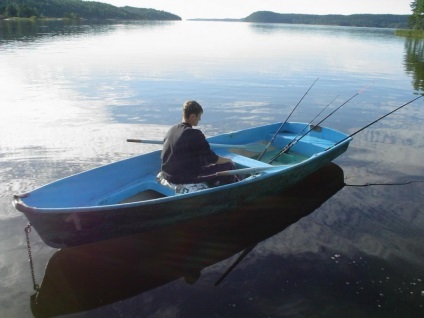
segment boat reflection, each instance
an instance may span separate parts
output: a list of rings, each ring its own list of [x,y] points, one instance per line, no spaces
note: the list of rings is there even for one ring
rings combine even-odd
[[[252,249],[256,244],[278,233],[301,218],[311,213],[345,186],[342,168],[334,164],[330,164],[316,172],[292,188],[276,195],[266,197],[233,210],[178,225],[128,237],[59,250],[50,259],[39,291],[31,297],[31,307],[35,317],[48,317],[85,311],[132,297],[183,277],[187,283],[193,284],[201,274],[201,270],[228,258],[244,250],[241,256]],[[230,273],[226,272],[217,283]]]

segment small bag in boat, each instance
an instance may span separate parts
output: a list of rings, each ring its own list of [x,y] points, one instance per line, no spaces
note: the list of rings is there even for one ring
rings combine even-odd
[[[167,187],[175,191],[176,194],[184,194],[194,192],[201,190],[207,189],[209,188],[207,184],[205,183],[200,183],[180,184],[174,184],[168,181],[163,177],[162,172],[158,172],[160,173],[156,176],[157,181],[162,185]]]

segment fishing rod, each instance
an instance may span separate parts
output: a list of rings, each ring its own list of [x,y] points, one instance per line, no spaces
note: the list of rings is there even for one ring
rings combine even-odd
[[[339,96],[338,94],[335,98],[328,104],[306,125],[305,126],[290,142],[286,147],[291,147],[291,145],[295,142],[296,138],[297,138],[304,132],[307,127],[311,125],[314,120],[320,116],[322,112],[330,106]]]
[[[321,115],[321,113],[331,105],[339,96],[338,94],[332,101],[328,104],[313,118],[303,129],[298,135],[300,135],[306,128],[307,127],[317,118]],[[296,135],[295,139],[297,137]]]
[[[339,106],[324,118],[318,123],[310,128],[306,133],[302,135],[299,139],[293,140],[287,145],[276,155],[268,162],[270,164],[277,159],[283,154],[286,152],[294,145],[302,139],[317,126],[318,126],[338,110],[345,105],[354,98],[364,91],[367,87],[363,89],[362,89],[355,94],[354,95]]]
[[[286,119],[280,126],[274,135],[265,148],[259,156],[257,160],[260,160],[262,157],[266,152],[269,147],[275,139],[278,134],[284,125],[288,120],[291,116],[295,110],[299,105],[308,93],[318,80],[320,78],[317,78],[308,89],[299,101],[291,112]]]
[[[339,141],[330,147],[326,149],[326,151],[332,148],[348,139],[352,138],[355,135],[374,124],[388,116],[406,106],[410,104],[423,97],[424,95],[421,95],[404,104],[400,106],[388,113],[384,115],[370,123],[358,130],[350,135]]]

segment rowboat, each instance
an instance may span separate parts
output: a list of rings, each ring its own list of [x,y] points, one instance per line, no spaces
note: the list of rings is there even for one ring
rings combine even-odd
[[[296,184],[315,171],[329,163],[347,150],[351,138],[345,134],[330,128],[294,122],[271,124],[223,134],[207,138],[212,148],[219,155],[231,158],[238,168],[232,172],[245,176],[242,180],[233,184],[204,188],[197,191],[177,193],[174,188],[164,185],[158,181],[157,176],[160,169],[160,150],[154,151],[102,166],[58,180],[27,193],[15,195],[13,200],[15,208],[23,213],[46,244],[56,248],[75,246],[144,232],[196,218],[213,214],[236,207],[242,203],[251,201],[265,195],[280,192]],[[257,160],[265,145],[270,148]],[[283,149],[289,150],[276,156]]]
[[[236,265],[253,250],[264,248],[261,242],[283,231],[294,223],[312,213],[344,187],[343,170],[333,162],[306,177],[290,189],[262,197],[250,202],[241,204],[234,209],[151,231],[110,240],[62,249],[55,252],[49,260],[39,289],[31,298],[31,309],[35,317],[53,317],[88,311],[143,294],[182,279],[191,285],[204,274],[206,268],[230,258],[239,253],[236,261],[231,260],[231,266],[226,266],[216,279],[215,286],[230,279]],[[298,244],[305,237],[294,232],[290,240],[292,244]]]

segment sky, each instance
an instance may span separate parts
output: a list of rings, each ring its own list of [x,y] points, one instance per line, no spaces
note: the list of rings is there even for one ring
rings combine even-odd
[[[414,0],[94,0],[99,2],[108,3],[119,7],[128,5],[129,6],[144,8],[151,8],[166,11],[178,15],[183,19],[200,18],[243,18],[256,11],[272,11],[278,13],[328,14],[341,14],[345,15],[361,13],[382,14],[411,14],[410,3]]]

